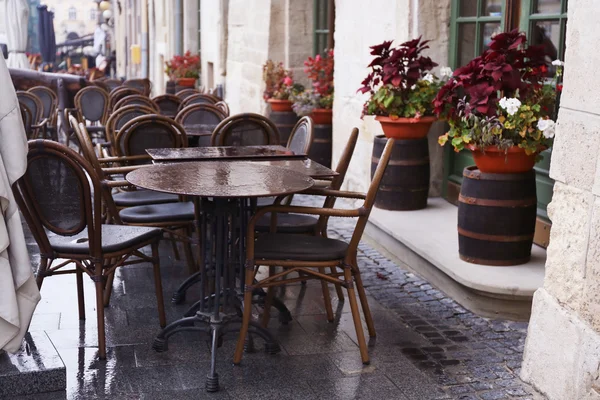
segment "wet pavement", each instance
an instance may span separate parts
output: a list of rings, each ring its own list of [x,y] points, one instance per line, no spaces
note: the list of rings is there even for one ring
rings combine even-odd
[[[256,339],[256,352],[244,354],[241,366],[233,367],[232,361],[236,335],[227,336],[218,355],[221,392],[210,394],[204,391],[205,378],[210,364],[209,346],[205,334],[185,332],[171,337],[168,352],[156,353],[151,346],[159,328],[151,264],[140,264],[119,269],[115,278],[113,300],[106,310],[108,355],[106,361],[98,360],[94,289],[92,280],[85,278],[86,321],[78,321],[75,275],[62,275],[46,278],[42,290],[42,298],[30,328],[37,335],[45,333],[59,353],[66,367],[67,391],[10,398],[17,399],[372,399],[426,400],[443,399],[540,399],[518,378],[527,327],[526,323],[481,318],[469,312],[402,265],[397,265],[364,242],[360,246],[359,261],[378,335],[370,344],[371,366],[362,366],[348,302],[339,302],[332,287],[331,292],[336,318],[334,323],[327,323],[319,282],[282,288],[277,294],[291,311],[293,322],[282,326],[273,310],[270,329],[282,346],[281,354],[269,355],[262,351],[262,341]],[[191,290],[184,304],[174,305],[168,302],[171,294],[187,275],[185,263],[174,259],[170,243],[163,243],[160,250],[162,275],[168,322],[178,319],[197,298]],[[333,218],[330,223],[331,237],[349,238],[353,229],[353,220]],[[33,239],[28,238],[35,265],[39,260]],[[255,311],[257,317],[261,311],[258,306]]]

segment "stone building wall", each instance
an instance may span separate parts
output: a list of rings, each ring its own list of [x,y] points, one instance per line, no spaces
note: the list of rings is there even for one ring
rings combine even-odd
[[[395,45],[418,36],[435,39],[426,54],[442,66],[447,65],[450,9],[450,0],[397,0],[386,2],[366,2],[359,0],[336,1],[335,38],[335,90],[333,132],[333,158],[334,164],[341,155],[348,137],[353,127],[358,127],[360,131],[359,142],[345,184],[351,190],[365,191],[370,181],[371,155],[374,136],[383,134],[378,122],[371,117],[360,118],[366,95],[357,94],[360,83],[368,73],[367,66],[371,60],[369,46],[393,39]],[[442,166],[442,151],[436,143],[436,139],[444,127],[438,123],[430,133],[430,150],[432,185],[431,195],[439,195],[441,186]]]
[[[600,399],[600,168],[597,164],[600,147],[600,118],[598,111],[600,104],[600,76],[596,73],[600,57],[595,46],[600,40],[600,31],[594,28],[600,5],[596,0],[570,0],[568,13],[569,23],[566,42],[564,88],[549,176],[556,180],[552,202],[547,209],[553,223],[547,261],[544,286],[535,293],[521,376],[551,399]]]

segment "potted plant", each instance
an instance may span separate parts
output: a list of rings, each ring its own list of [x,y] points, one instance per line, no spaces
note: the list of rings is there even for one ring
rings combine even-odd
[[[326,50],[323,55],[317,55],[314,57],[309,57],[305,62],[305,71],[312,84],[312,89],[307,90],[293,96],[294,103],[293,108],[297,115],[301,116],[310,115],[316,125],[332,125],[332,113],[334,89],[333,81],[334,61],[334,55],[333,50]]]
[[[199,72],[201,67],[199,55],[192,55],[190,51],[188,51],[182,56],[177,55],[165,63],[166,67],[164,72],[169,75],[170,79],[176,81],[178,86],[187,87],[196,87],[196,81],[199,76]]]
[[[391,47],[392,41],[386,41],[378,45],[371,47],[371,55],[376,56],[369,65],[370,72],[364,80],[359,92],[371,94],[364,106],[363,115],[376,115],[375,119],[380,122],[385,135],[390,138],[405,139],[413,139],[422,138],[426,136],[432,123],[436,120],[433,111],[432,101],[435,97],[441,85],[440,80],[429,72],[437,65],[428,57],[422,56],[421,52],[427,48],[428,40],[423,41],[421,37],[401,44],[395,48]],[[442,75],[447,72],[448,68],[442,68]]]
[[[450,141],[456,153],[466,148],[472,151],[476,165],[482,173],[518,173],[531,171],[540,152],[549,146],[554,134],[554,123],[552,119],[559,89],[558,80],[562,73],[562,65],[558,61],[554,82],[548,83],[546,78],[548,70],[543,48],[536,46],[527,46],[526,34],[515,31],[494,35],[487,50],[464,66],[456,70],[451,78],[441,89],[434,101],[436,114],[446,119],[450,127],[449,131],[438,139],[441,146]]]
[[[292,73],[284,68],[282,63],[275,64],[272,60],[268,60],[263,66],[263,79],[265,83],[265,89],[263,93],[263,98],[270,104],[272,111],[279,112],[292,112],[292,101],[289,99],[296,93],[300,92],[305,89],[301,84],[294,83]]]

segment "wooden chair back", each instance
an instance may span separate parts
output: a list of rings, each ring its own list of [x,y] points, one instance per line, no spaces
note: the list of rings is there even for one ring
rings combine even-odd
[[[314,133],[313,122],[311,118],[307,116],[305,116],[298,121],[294,127],[288,139],[286,147],[296,154],[308,154],[312,145]]]
[[[56,119],[57,115],[56,111],[58,108],[58,98],[55,92],[51,89],[45,86],[36,86],[29,89],[28,92],[32,93],[38,97],[41,101],[43,106],[43,110],[42,117],[46,118],[50,121],[50,125],[54,126],[56,123]]]
[[[123,82],[123,86],[135,89],[139,91],[146,96],[149,96],[151,92],[152,86],[152,85],[149,79],[133,79],[127,80]]]
[[[211,139],[211,146],[236,146],[259,145],[277,145],[280,143],[279,132],[274,123],[267,118],[259,114],[249,113],[244,113],[229,117],[222,121],[214,130]]]
[[[121,87],[123,84],[124,83],[120,80],[114,79],[107,79],[103,81],[108,87],[110,91],[111,92],[117,88]]]
[[[211,96],[204,94],[196,94],[189,96],[182,101],[180,105],[180,110],[188,106],[188,105],[197,104],[209,104],[213,105],[217,103],[218,101]]]
[[[113,112],[107,121],[106,126],[106,133],[107,137],[114,149],[116,149],[117,140],[116,140],[119,130],[128,122],[137,117],[145,115],[150,115],[155,113],[155,111],[149,107],[137,105],[130,105],[118,109]],[[114,154],[119,154],[116,150]]]
[[[227,117],[230,116],[230,110],[228,104],[224,101],[220,101],[214,104],[218,108],[220,108]]]
[[[113,110],[116,103],[123,98],[130,95],[144,95],[138,90],[133,88],[127,87],[122,86],[115,89],[110,93],[110,100],[109,105],[111,110]]]
[[[167,117],[156,115],[146,115],[135,118],[124,125],[117,135],[117,148],[121,153],[120,155],[125,156],[146,155],[146,149],[153,148],[176,148],[187,147],[188,143],[186,134],[184,128],[178,123]]]
[[[43,117],[43,104],[41,99],[36,95],[32,93],[24,91],[17,91],[17,96],[19,103],[24,104],[28,108],[32,115],[32,120],[33,124],[37,124],[42,121]]]
[[[74,102],[75,106],[82,118],[88,121],[105,125],[109,112],[109,95],[105,90],[97,86],[89,86],[80,90],[75,96]]]
[[[90,164],[80,155],[66,146],[57,142],[46,140],[29,141],[29,151],[27,157],[27,172],[12,185],[17,203],[29,226],[42,254],[48,258],[53,258],[54,256],[46,230],[60,236],[72,236],[86,230],[91,257],[101,258],[102,190],[98,176]]]
[[[170,117],[174,118],[177,114],[180,105],[182,101],[179,97],[169,94],[157,96],[152,99],[158,107],[161,114]]]
[[[186,99],[188,97],[196,94],[200,94],[201,93],[199,90],[195,89],[187,88],[189,89],[184,89],[177,92],[175,95],[181,99],[182,101]]]
[[[160,111],[159,107],[153,100],[148,97],[141,95],[133,94],[135,95],[129,95],[122,98],[114,104],[113,110],[117,110],[120,108],[131,105],[138,105],[147,107],[153,109],[155,113],[159,113]]]
[[[32,129],[33,121],[33,117],[31,112],[27,106],[23,103],[19,103],[21,115],[25,131],[28,139],[32,139],[33,134]]]

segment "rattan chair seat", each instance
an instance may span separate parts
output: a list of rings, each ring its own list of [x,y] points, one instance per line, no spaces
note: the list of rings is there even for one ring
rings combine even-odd
[[[139,206],[126,208],[119,212],[119,216],[124,223],[138,223],[147,224],[158,223],[166,221],[180,221],[193,220],[195,215],[194,212],[194,204],[191,202],[178,202],[176,203],[156,204]]]
[[[255,259],[283,260],[322,261],[329,261],[343,259],[346,255],[348,247],[347,243],[339,240],[321,237],[298,234],[265,233],[258,236],[255,243]]]
[[[136,190],[134,191],[122,192],[113,194],[113,200],[118,207],[131,207],[152,204],[158,204],[178,202],[179,200],[179,196],[171,194],[148,190]]]
[[[318,222],[318,218],[312,216],[300,214],[277,213],[277,226],[276,233],[293,233],[304,234],[315,233]],[[267,213],[258,220],[255,227],[258,232],[270,232],[271,217],[271,213]]]
[[[162,228],[115,225],[102,225],[102,249],[103,253],[119,252],[145,242],[162,234]],[[53,250],[60,253],[75,254],[88,254],[90,253],[87,229],[74,236],[63,236],[53,235],[48,237]]]

